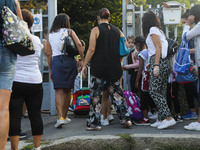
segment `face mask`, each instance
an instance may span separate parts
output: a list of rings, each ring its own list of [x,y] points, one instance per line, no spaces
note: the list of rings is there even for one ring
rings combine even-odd
[[[133,51],[135,49],[135,45],[133,48],[129,48],[128,47],[129,51]]]

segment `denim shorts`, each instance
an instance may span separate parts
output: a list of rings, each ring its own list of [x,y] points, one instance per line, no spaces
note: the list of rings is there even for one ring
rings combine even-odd
[[[16,69],[16,65],[17,59],[16,53],[13,52],[7,48],[3,46],[2,41],[0,41],[0,89],[6,89],[11,90],[12,86],[15,73]]]

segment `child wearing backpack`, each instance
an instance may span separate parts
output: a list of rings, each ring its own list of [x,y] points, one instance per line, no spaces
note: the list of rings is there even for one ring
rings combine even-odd
[[[188,113],[184,116],[183,115],[183,119],[197,119],[197,115],[194,102],[194,99],[198,99],[197,96],[197,82],[195,81],[196,82],[185,83],[184,86],[185,93],[189,109]],[[194,38],[193,38],[189,41],[190,55],[190,59],[194,61],[195,64],[194,43]],[[190,9],[187,9],[185,13],[181,16],[182,26],[185,26],[187,20],[190,14]],[[193,28],[192,26],[191,28]]]
[[[135,38],[132,36],[130,37],[127,38],[127,39],[129,46],[129,50],[130,52],[127,57],[127,65],[123,66],[122,69],[128,71],[128,78],[130,82],[129,83],[131,84],[129,84],[131,88],[131,92],[136,93],[137,93],[137,90],[133,87],[135,86],[135,82],[137,74],[138,67],[139,65],[139,61],[137,57],[138,52],[135,48],[134,43]]]
[[[173,102],[175,113],[175,114],[174,118],[176,122],[183,122],[183,119],[181,115],[180,114],[180,104],[178,100],[178,96],[179,84],[175,79],[175,74],[176,74],[174,70],[175,57],[177,56],[173,56],[171,59],[171,72],[168,80],[167,89],[167,103],[170,110],[172,109],[172,104]]]
[[[138,89],[139,87],[139,83],[142,76],[141,87],[141,92],[140,96],[141,102],[141,106],[140,108],[143,112],[143,118],[137,121],[136,119],[133,123],[136,125],[150,125],[150,121],[148,115],[149,107],[150,105],[150,108],[155,110],[156,108],[155,104],[152,99],[150,95],[149,94],[148,87],[149,89],[149,72],[147,68],[148,63],[148,50],[146,49],[145,38],[141,36],[137,36],[135,40],[136,50],[137,48],[140,52],[138,56],[139,56],[139,65],[138,72],[137,74],[135,87]]]

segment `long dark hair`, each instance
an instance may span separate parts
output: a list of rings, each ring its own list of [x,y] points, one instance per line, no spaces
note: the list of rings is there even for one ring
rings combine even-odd
[[[200,4],[197,4],[193,6],[190,11],[190,15],[192,15],[196,18],[194,20],[196,24],[200,21]]]
[[[70,24],[69,17],[67,14],[63,13],[62,13],[58,15],[57,15],[54,20],[52,26],[50,30],[50,33],[54,32],[58,32],[61,28],[70,28]]]
[[[144,37],[148,37],[147,36],[149,32],[151,27],[158,27],[161,31],[161,27],[160,22],[158,17],[154,12],[150,11],[149,11],[145,13],[142,19],[142,26]]]

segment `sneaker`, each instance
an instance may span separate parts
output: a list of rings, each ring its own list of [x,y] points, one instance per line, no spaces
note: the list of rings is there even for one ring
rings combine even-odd
[[[152,112],[153,115],[148,117],[150,118],[148,119],[158,119],[158,112],[156,110],[153,114]]]
[[[67,124],[71,122],[71,119],[67,117],[65,120],[65,124]]]
[[[27,134],[25,132],[21,132],[19,138],[22,139],[27,137]]]
[[[102,130],[101,126],[96,125],[92,124],[88,127],[86,127],[86,130],[89,131],[98,131]]]
[[[108,121],[110,122],[114,120],[114,116],[111,114],[107,116]]]
[[[157,121],[149,126],[154,127],[155,127],[155,128],[162,124],[162,122],[157,120]]]
[[[190,111],[192,110],[190,110],[187,115],[183,116],[183,119],[189,120],[190,119],[197,119],[197,113],[196,112],[194,113]]]
[[[173,118],[170,120],[166,120],[166,119],[162,121],[161,125],[160,125],[156,128],[160,129],[164,129],[167,128],[176,124],[176,122]]]
[[[191,122],[193,123],[188,124],[190,125],[184,126],[184,129],[189,130],[193,130],[200,131],[200,123],[196,122]]]
[[[183,120],[182,116],[175,115],[173,118],[174,118],[176,122],[183,122]]]
[[[30,150],[41,150],[41,147],[37,147],[36,149],[35,147]]]
[[[153,115],[153,114],[150,110],[148,113],[148,117],[154,116]]]
[[[62,116],[59,120],[58,118],[56,125],[55,123],[55,128],[62,128],[63,125],[66,124],[66,118],[65,120]]]
[[[108,119],[105,119],[104,121],[104,117],[105,116],[101,115],[101,125],[104,126],[108,126],[109,124],[109,123]]]
[[[139,120],[132,120],[133,124],[138,125],[150,125],[150,120],[149,119],[145,119],[143,118]]]

